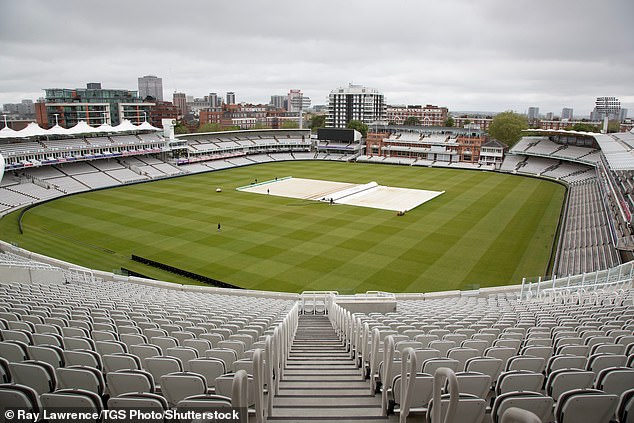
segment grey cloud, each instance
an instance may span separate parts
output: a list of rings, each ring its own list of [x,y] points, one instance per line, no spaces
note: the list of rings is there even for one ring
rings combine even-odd
[[[267,102],[271,94],[284,94],[291,88],[300,88],[318,104],[324,104],[330,90],[354,81],[384,91],[389,103],[435,103],[455,109],[503,110],[508,109],[523,111],[530,105],[540,106],[540,110],[559,112],[563,106],[573,106],[576,112],[589,112],[596,95],[619,95],[625,107],[633,108],[634,91],[631,77],[634,66],[634,29],[628,20],[634,10],[632,0],[612,0],[599,4],[590,0],[532,1],[506,1],[502,0],[426,2],[399,0],[388,3],[371,0],[301,2],[286,0],[264,2],[243,0],[220,2],[199,0],[175,3],[165,0],[110,1],[106,3],[78,0],[58,2],[25,0],[2,2],[0,10],[0,103],[42,96],[41,88],[83,86],[86,82],[101,81],[105,87],[136,89],[136,78],[147,73],[162,76],[167,99],[175,89],[200,97],[210,92],[236,91],[239,101]]]

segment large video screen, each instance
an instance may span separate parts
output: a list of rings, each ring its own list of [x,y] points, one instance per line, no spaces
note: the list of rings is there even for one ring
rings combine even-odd
[[[354,129],[330,128],[318,128],[318,139],[321,140],[342,141],[350,143],[354,142]]]

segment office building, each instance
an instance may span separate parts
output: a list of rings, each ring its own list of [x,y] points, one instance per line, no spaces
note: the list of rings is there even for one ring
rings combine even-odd
[[[215,111],[221,107],[221,97],[219,100],[217,93],[209,93],[209,107],[211,111]]]
[[[173,95],[173,105],[177,107],[179,118],[180,118],[184,116],[188,113],[187,106],[187,97],[185,93],[179,92],[175,92]]]
[[[539,107],[530,107],[529,106],[527,115],[529,123],[531,121],[533,121],[539,119]]]
[[[226,95],[226,104],[232,105],[230,104],[236,104],[236,100],[235,93],[233,92],[227,92]]]
[[[619,120],[620,122],[624,122],[627,118],[628,110],[627,108],[622,108],[620,109]]]
[[[5,114],[12,115],[19,118],[33,118],[35,115],[35,105],[33,101],[28,99],[24,99],[19,103],[8,103],[3,105],[3,113]]]
[[[566,108],[566,107],[562,109],[561,116],[561,120],[573,120],[573,109],[571,108]]]
[[[210,110],[210,103],[209,96],[205,96],[201,98],[187,96],[187,109],[193,116],[198,116],[201,110]]]
[[[162,78],[152,75],[146,75],[138,78],[138,93],[140,98],[144,99],[149,96],[153,98],[157,101],[163,101],[163,93]]]

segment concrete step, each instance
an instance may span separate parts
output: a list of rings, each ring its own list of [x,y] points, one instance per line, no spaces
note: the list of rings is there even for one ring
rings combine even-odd
[[[379,417],[383,418],[380,406],[375,407],[371,407],[367,405],[363,405],[355,407],[349,405],[335,406],[330,406],[325,409],[323,405],[321,406],[289,407],[279,406],[274,409],[273,415],[274,417],[297,416],[308,416],[312,418],[319,417],[337,417],[341,418],[354,417],[361,417],[365,418],[370,417]]]
[[[291,351],[289,355],[290,358],[333,358],[344,359],[349,360],[350,358],[349,354],[345,352],[297,352]]]
[[[298,341],[293,343],[293,347],[300,347],[304,346],[312,348],[321,347],[326,347],[330,348],[337,347],[343,347],[343,342],[335,340],[329,341],[319,340],[321,341],[313,341],[307,340],[305,341]]]
[[[346,348],[342,346],[330,347],[320,347],[298,346],[294,346],[290,348],[290,352],[299,352],[297,353],[305,352],[309,353],[311,352],[315,353],[332,352],[338,352],[336,353],[346,352]]]
[[[330,396],[334,395],[339,396],[350,396],[369,395],[369,385],[362,388],[351,389],[346,387],[325,389],[323,388],[312,388],[308,387],[299,389],[294,387],[284,387],[280,386],[279,390],[280,394],[291,395],[318,396]],[[376,401],[380,401],[379,397]]]
[[[335,358],[327,357],[320,358],[306,357],[292,357],[287,360],[287,364],[308,364],[306,365],[315,364],[321,364],[325,366],[336,365],[350,365],[350,360],[334,357]]]
[[[300,361],[301,362],[291,362],[286,364],[286,368],[293,369],[298,369],[304,367],[308,369],[322,369],[327,368],[348,369],[355,369],[358,367],[353,363],[329,363],[328,366],[325,366],[321,363],[308,363]]]
[[[304,397],[298,396],[292,396],[284,396],[276,397],[274,401],[274,406],[323,406],[326,398],[325,396],[316,397],[308,396]],[[351,396],[344,397],[338,396],[333,396],[327,399],[328,406],[333,405],[373,406],[377,406],[377,402],[375,397],[366,395],[366,396],[351,397]]]
[[[346,373],[338,375],[336,374],[325,374],[320,371],[314,374],[310,375],[303,374],[297,375],[285,373],[284,377],[282,382],[287,381],[297,381],[316,382],[327,381],[331,382],[340,381],[352,381],[356,382],[361,380],[360,373]]]
[[[284,378],[280,383],[280,388],[287,388],[298,389],[302,388],[313,389],[343,389],[347,388],[352,389],[361,389],[368,388],[368,384],[366,381],[358,380],[332,380],[328,379],[319,381],[309,381],[287,380]]]
[[[303,375],[307,376],[316,375],[320,375],[327,376],[325,375],[337,376],[348,375],[352,377],[356,375],[360,377],[361,375],[359,368],[354,370],[344,369],[298,369],[294,368],[292,369],[285,369],[284,374],[285,377],[291,375]]]
[[[343,342],[335,333],[326,316],[300,316],[298,329],[290,350],[289,358],[286,362],[282,379],[279,384],[279,395],[273,399],[273,415],[268,417],[268,421],[307,422],[337,422],[348,421],[361,423],[368,422],[389,421],[381,415],[380,396],[369,395],[369,382],[363,379],[361,374]]]

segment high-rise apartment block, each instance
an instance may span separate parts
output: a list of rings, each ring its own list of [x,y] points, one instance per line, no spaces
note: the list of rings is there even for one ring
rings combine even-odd
[[[347,87],[341,87],[331,91],[329,98],[328,113],[326,121],[326,127],[345,128],[351,120],[358,120],[368,124],[383,120],[385,116],[385,108],[384,95],[375,89],[365,87],[358,85],[349,84]]]
[[[287,108],[288,96],[282,95],[273,95],[272,94],[271,99],[269,104],[275,108],[278,109],[282,109],[287,110]]]
[[[606,117],[611,120],[620,120],[621,114],[621,107],[619,99],[615,97],[597,97],[595,103],[595,107],[591,115],[591,121],[601,121]]]

